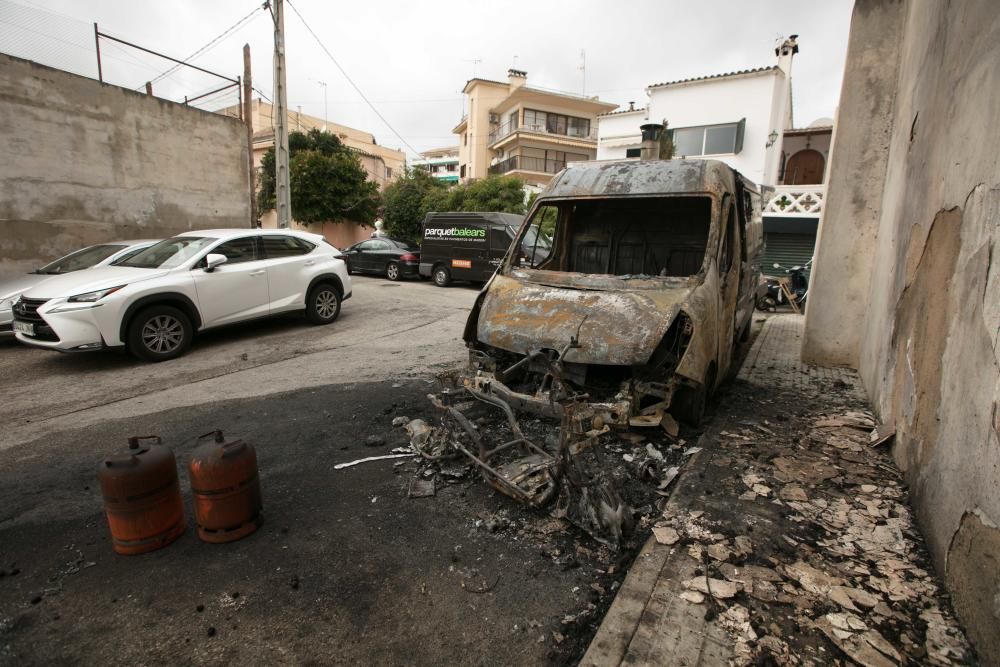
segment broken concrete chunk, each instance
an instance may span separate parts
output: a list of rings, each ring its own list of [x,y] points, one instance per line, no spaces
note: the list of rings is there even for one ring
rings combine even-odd
[[[752,541],[748,536],[742,535],[734,537],[735,547],[735,553],[741,557],[748,557],[752,552]]]
[[[756,484],[752,486],[752,491],[756,494],[763,497],[769,497],[771,493],[771,489],[763,484]]]
[[[660,461],[664,461],[665,459],[664,455],[650,443],[646,443],[646,451],[650,458]]]
[[[396,416],[392,421],[392,426],[397,427],[406,425],[410,421],[408,417],[404,416]]]
[[[730,549],[724,544],[720,543],[716,543],[708,546],[706,552],[710,558],[715,559],[713,560],[724,562],[729,560],[731,553]]]
[[[756,500],[757,496],[756,492],[750,491],[746,491],[738,497],[739,500],[752,501]]]
[[[779,491],[779,496],[782,500],[791,501],[799,501],[804,502],[808,500],[808,496],[801,486],[794,484],[787,484]]]
[[[719,599],[728,599],[733,597],[741,590],[741,586],[734,582],[700,576],[682,582],[683,587],[688,590],[697,591]]]
[[[680,595],[681,598],[691,603],[696,604],[702,604],[705,600],[705,595],[700,592],[692,590],[684,590]]]
[[[666,489],[679,473],[679,466],[672,466],[664,471],[663,477],[658,486],[659,489]]]
[[[680,536],[676,529],[666,526],[654,526],[652,531],[658,543],[666,545],[672,545],[678,542],[680,538]]]
[[[801,561],[789,565],[785,565],[784,569],[786,576],[797,581],[804,590],[820,595],[828,595],[832,587],[846,584],[845,580],[839,577],[829,575]]]

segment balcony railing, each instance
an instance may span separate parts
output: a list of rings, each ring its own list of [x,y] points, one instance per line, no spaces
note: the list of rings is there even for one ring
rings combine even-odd
[[[513,156],[491,166],[488,170],[490,174],[498,175],[517,170],[554,174],[559,172],[566,166],[566,162],[542,158],[521,156]]]
[[[597,138],[596,128],[586,134],[578,133],[574,134],[572,130],[566,133],[556,132],[551,131],[544,125],[539,124],[523,125],[519,125],[515,123],[507,122],[491,131],[489,135],[488,144],[490,145],[518,131],[522,131],[534,133],[596,142]]]
[[[825,201],[825,185],[780,185],[775,187],[775,192],[765,206],[763,215],[773,217],[819,217],[822,212]]]

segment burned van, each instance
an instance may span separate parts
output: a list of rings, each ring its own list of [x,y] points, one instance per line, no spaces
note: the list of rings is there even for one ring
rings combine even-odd
[[[652,161],[597,161],[572,165],[556,175],[530,209],[515,242],[522,251],[509,254],[479,296],[467,322],[464,337],[470,349],[471,374],[465,380],[466,389],[517,409],[562,419],[567,406],[585,404],[601,423],[611,426],[659,426],[668,414],[684,422],[699,423],[708,397],[730,370],[738,340],[748,335],[759,276],[758,255],[762,245],[761,190],[723,162],[712,160],[656,160]]]

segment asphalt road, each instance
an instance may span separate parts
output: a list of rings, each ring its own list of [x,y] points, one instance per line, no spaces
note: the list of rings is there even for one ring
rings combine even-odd
[[[500,530],[489,522],[517,509],[471,474],[450,484],[440,481],[434,498],[408,498],[407,489],[419,466],[415,460],[373,462],[337,471],[334,464],[385,453],[406,441],[401,429],[390,426],[394,415],[431,417],[425,397],[434,371],[461,363],[465,353],[459,335],[476,289],[356,278],[355,294],[334,326],[316,328],[290,317],[200,336],[189,355],[160,365],[144,365],[118,354],[61,355],[12,346],[0,350],[0,373],[7,378],[0,445],[0,664],[531,664],[562,662],[583,651],[587,637],[571,637],[561,620],[598,600],[593,583],[606,592],[624,569],[612,576],[552,554],[573,554],[574,536],[536,532],[538,520],[503,520]],[[234,544],[201,544],[192,528],[168,548],[141,556],[121,557],[112,551],[95,472],[99,461],[123,449],[128,435],[157,433],[176,451],[185,499],[189,494],[184,472],[196,435],[217,427],[254,445],[258,453],[266,520],[259,532]],[[384,442],[371,448],[364,443],[373,434]]]
[[[422,377],[464,358],[464,346],[460,338],[465,319],[478,291],[471,285],[442,289],[421,281],[391,282],[385,279],[353,276],[354,292],[334,324],[321,327],[311,326],[301,316],[291,315],[219,329],[199,335],[187,356],[161,364],[144,364],[121,352],[99,352],[65,355],[29,347],[10,340],[0,344],[0,376],[5,379],[0,415],[0,451],[46,434],[129,415],[146,414],[187,405],[196,405],[233,398],[246,398],[308,387],[351,382]]]

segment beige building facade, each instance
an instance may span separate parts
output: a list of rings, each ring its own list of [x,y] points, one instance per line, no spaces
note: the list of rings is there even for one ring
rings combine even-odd
[[[477,78],[469,80],[462,92],[466,95],[466,115],[453,130],[459,145],[459,181],[464,182],[493,175],[511,175],[522,179],[531,188],[541,188],[569,162],[595,159],[597,151],[597,115],[614,109],[616,105],[602,101],[595,97],[585,97],[545,90],[527,86],[527,72],[510,69],[507,83]]]

